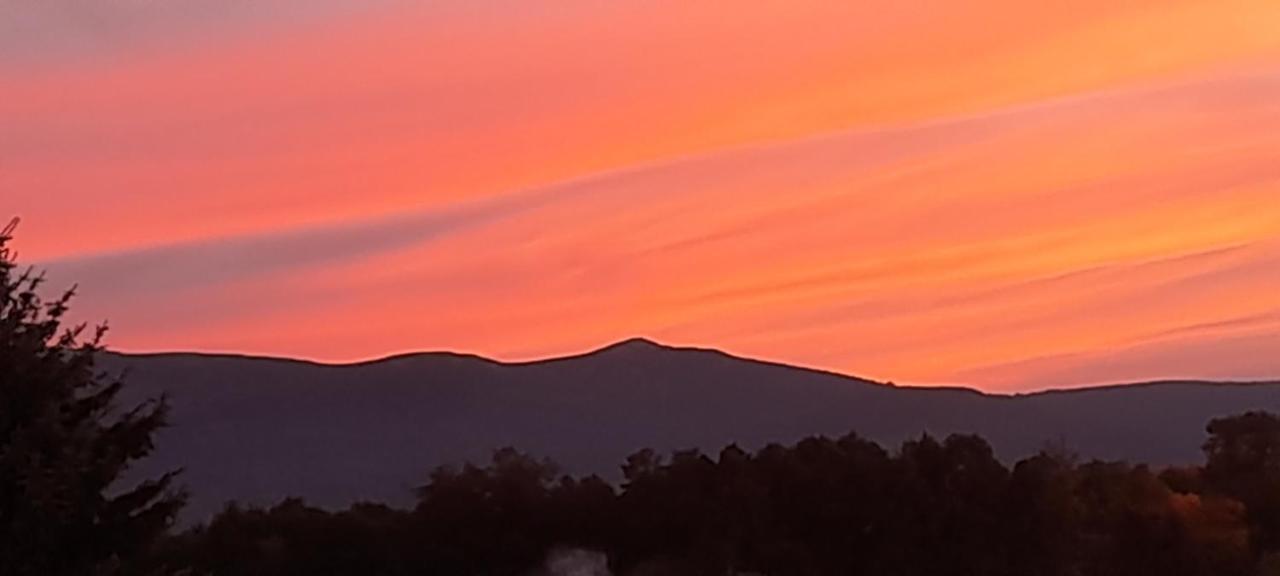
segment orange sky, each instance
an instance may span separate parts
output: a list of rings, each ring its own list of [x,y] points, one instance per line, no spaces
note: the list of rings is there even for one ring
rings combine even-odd
[[[1272,0],[819,2],[748,0],[734,3],[639,1],[357,2],[353,0],[91,4],[51,0],[0,4],[0,212],[24,217],[17,244],[24,260],[48,267],[55,281],[81,283],[80,315],[111,320],[118,349],[240,351],[342,361],[420,349],[451,349],[517,360],[575,352],[636,335],[901,382],[962,383],[1002,391],[1165,377],[1280,377],[1280,4]]]

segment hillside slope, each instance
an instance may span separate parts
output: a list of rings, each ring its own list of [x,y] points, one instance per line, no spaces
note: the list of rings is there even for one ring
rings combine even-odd
[[[188,519],[203,518],[229,500],[265,504],[293,494],[325,506],[342,506],[360,498],[404,505],[434,465],[485,459],[494,448],[509,446],[554,459],[571,472],[595,472],[614,479],[625,456],[640,448],[715,450],[733,441],[748,448],[818,434],[841,435],[852,430],[890,446],[918,434],[977,433],[989,439],[1003,458],[1019,458],[1051,442],[1063,442],[1086,457],[1125,458],[1162,464],[1198,461],[1204,425],[1212,417],[1254,409],[1280,410],[1280,383],[1238,384],[1167,382],[1018,396],[993,396],[966,389],[901,388],[839,375],[738,358],[710,350],[670,348],[635,339],[582,356],[525,364],[504,364],[477,357],[448,354],[418,354],[353,365],[334,366],[279,359],[186,354],[110,355],[102,363],[109,370],[129,369],[128,394],[134,399],[165,392],[173,402],[172,425],[161,434],[157,454],[138,472],[144,474],[180,467],[192,497]]]

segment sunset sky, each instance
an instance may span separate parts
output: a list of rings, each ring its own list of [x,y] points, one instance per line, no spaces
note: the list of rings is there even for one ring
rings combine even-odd
[[[970,385],[994,392],[1173,377],[1280,378],[1280,3],[1275,0],[992,0],[846,1],[236,0],[0,0],[0,220],[23,217],[15,243],[22,261],[47,268],[54,286],[79,282],[78,317],[112,322],[111,346],[126,351],[199,350],[351,361],[416,350],[453,350],[515,361],[580,352],[634,335],[902,383]]]

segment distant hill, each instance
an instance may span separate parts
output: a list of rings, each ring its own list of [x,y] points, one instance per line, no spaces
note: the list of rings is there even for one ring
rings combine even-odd
[[[624,457],[640,448],[717,450],[732,441],[747,448],[819,434],[838,436],[854,430],[889,447],[918,434],[976,433],[988,438],[1001,456],[1014,460],[1055,441],[1089,458],[1128,459],[1163,464],[1199,461],[1204,424],[1213,417],[1255,409],[1280,411],[1280,383],[1162,382],[1014,396],[987,395],[970,389],[905,388],[851,377],[734,357],[714,350],[673,348],[634,339],[586,355],[532,363],[508,364],[473,356],[438,353],[415,354],[350,365],[324,365],[293,360],[196,354],[106,355],[103,368],[129,371],[126,402],[165,392],[173,402],[172,425],[160,435],[158,451],[139,474],[184,467],[183,481],[193,495],[187,520],[204,518],[228,500],[264,504],[295,495],[324,506],[343,506],[361,498],[405,505],[433,466],[467,460],[484,461],[494,448],[510,446],[557,461],[572,473],[598,473],[615,480]]]

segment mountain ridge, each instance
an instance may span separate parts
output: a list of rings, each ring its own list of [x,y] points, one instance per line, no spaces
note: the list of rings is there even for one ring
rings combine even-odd
[[[534,366],[587,358],[631,349],[666,352],[691,352],[715,354],[746,362],[844,378],[854,381],[899,389],[949,390],[974,393],[991,398],[1019,398],[1050,394],[1067,394],[1125,388],[1177,385],[1220,386],[1251,386],[1280,384],[1280,378],[1273,380],[1231,380],[1171,377],[1151,380],[1124,381],[1037,390],[1026,392],[989,392],[976,387],[962,384],[900,384],[889,381],[881,381],[833,370],[795,365],[780,361],[763,360],[735,354],[711,347],[669,345],[644,337],[631,337],[582,352],[529,360],[508,361],[491,358],[480,354],[442,350],[430,350],[396,353],[363,360],[333,362],[277,355],[229,352],[172,351],[132,352],[111,350],[104,353],[109,356],[132,359],[167,358],[189,358],[275,362],[330,368],[357,368],[389,363],[415,360],[450,359],[471,360],[504,367]]]
[[[662,453],[693,448],[713,453],[731,442],[745,448],[855,432],[890,449],[920,435],[977,434],[987,439],[1000,458],[1013,462],[1052,443],[1068,446],[1086,458],[1138,460],[1159,466],[1198,462],[1205,424],[1213,418],[1250,410],[1280,411],[1280,383],[1217,383],[1202,381],[1168,381],[1012,395],[991,395],[971,388],[898,386],[830,372],[742,358],[713,349],[669,347],[630,339],[576,356],[507,364],[473,355],[426,352],[342,365],[254,356],[197,353],[105,354],[100,367],[112,373],[125,372],[124,406],[163,394],[171,403],[171,425],[158,434],[155,454],[134,472],[139,479],[179,468],[193,497],[183,521],[205,519],[228,500],[266,505],[294,495],[326,508],[367,500],[402,506],[412,504],[412,491],[436,466],[485,461],[496,448],[511,447],[558,462],[566,472],[620,480],[619,467],[628,455],[647,447]]]

